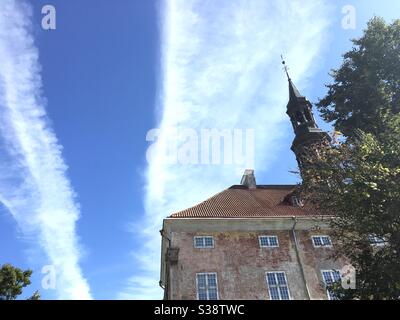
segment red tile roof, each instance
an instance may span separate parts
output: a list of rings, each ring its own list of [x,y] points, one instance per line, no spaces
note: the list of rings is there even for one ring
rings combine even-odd
[[[296,188],[296,185],[257,185],[257,189],[250,189],[242,185],[234,185],[229,188],[192,207],[175,213],[170,216],[172,218],[239,218],[250,217],[248,218],[291,216],[309,216],[316,215],[316,211],[305,207],[293,206],[287,199]]]

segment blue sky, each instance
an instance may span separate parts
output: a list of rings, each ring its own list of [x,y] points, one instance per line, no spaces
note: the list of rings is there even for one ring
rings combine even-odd
[[[341,54],[350,48],[350,39],[359,36],[367,20],[376,13],[391,21],[400,11],[400,2],[387,0],[372,4],[362,1],[285,1],[183,1],[79,0],[23,1],[3,0],[0,5],[0,225],[0,263],[10,262],[18,267],[34,269],[32,285],[23,293],[25,297],[38,288],[44,298],[86,298],[105,299],[128,298],[162,298],[162,291],[158,288],[159,248],[162,218],[177,210],[190,206],[239,181],[246,164],[170,164],[162,153],[168,128],[189,129],[253,129],[255,134],[254,163],[258,183],[269,184],[297,183],[297,177],[290,173],[297,165],[289,147],[294,136],[285,112],[287,97],[287,82],[281,68],[279,54],[284,53],[296,86],[313,102],[324,95],[329,70],[340,65]],[[56,30],[43,30],[41,9],[46,3],[56,7]],[[41,287],[43,265],[56,265],[56,289],[45,289]],[[345,4],[355,6],[356,29],[344,29],[341,23]],[[161,135],[153,157],[147,161],[146,152],[150,144],[145,135],[153,128],[159,128]],[[319,120],[320,127],[332,129]]]

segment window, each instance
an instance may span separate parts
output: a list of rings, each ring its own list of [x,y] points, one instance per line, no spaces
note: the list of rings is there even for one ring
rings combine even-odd
[[[331,247],[332,245],[332,243],[330,237],[325,235],[321,235],[323,236],[313,236],[312,239],[314,247]]]
[[[304,206],[303,205],[303,204],[301,200],[298,196],[292,196],[291,198],[291,202],[293,206],[298,207]]]
[[[330,286],[335,282],[341,281],[341,279],[340,272],[336,270],[321,270],[322,274],[323,280],[327,289],[327,295],[329,300],[336,300],[336,298],[333,294],[329,288],[329,286]]]
[[[199,300],[218,300],[217,274],[215,273],[197,273],[196,276],[197,298]]]
[[[213,248],[214,246],[214,241],[212,236],[195,236],[194,239],[194,247],[197,248]]]
[[[279,245],[277,236],[259,236],[259,243],[260,247],[278,247]]]
[[[298,124],[299,125],[303,123],[304,121],[304,116],[302,112],[301,111],[297,111],[296,114],[296,120]]]
[[[387,243],[385,239],[382,237],[380,237],[375,234],[370,234],[368,237],[369,242],[370,240],[371,245],[376,246],[383,246]]]
[[[267,280],[267,284],[269,292],[270,299],[273,300],[290,300],[290,298],[285,272],[279,271],[275,272],[267,272],[266,276]]]

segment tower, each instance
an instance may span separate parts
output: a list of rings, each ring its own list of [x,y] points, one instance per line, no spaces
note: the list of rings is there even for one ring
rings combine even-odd
[[[295,155],[299,166],[300,172],[301,174],[302,168],[307,164],[307,156],[313,153],[318,153],[318,151],[321,147],[329,145],[331,139],[329,135],[318,127],[313,116],[311,103],[307,100],[305,96],[301,95],[289,76],[285,61],[282,61],[288,79],[289,89],[289,101],[287,105],[287,112],[293,127],[295,135],[291,148]]]

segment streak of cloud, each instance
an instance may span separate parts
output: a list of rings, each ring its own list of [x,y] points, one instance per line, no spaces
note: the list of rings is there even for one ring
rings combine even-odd
[[[81,253],[76,230],[76,223],[79,217],[80,211],[73,189],[67,177],[67,167],[61,154],[62,148],[49,124],[44,106],[45,102],[42,93],[41,69],[38,57],[38,50],[34,43],[31,21],[32,13],[31,7],[24,1],[10,0],[1,0],[0,5],[0,176],[0,200],[7,208],[16,220],[25,239],[40,247],[47,256],[46,263],[54,266],[56,271],[56,288],[58,297],[62,299],[90,299],[91,295],[88,284],[79,266],[79,260]]]
[[[255,172],[268,170],[282,137],[281,123],[288,120],[285,108],[287,101],[287,82],[281,69],[280,56],[282,51],[290,64],[292,77],[301,88],[306,84],[304,80],[311,76],[318,62],[317,57],[325,45],[330,9],[324,0],[278,1],[266,1],[228,0],[216,1],[174,0],[161,2],[162,37],[162,69],[158,110],[160,134],[147,170],[146,218],[137,230],[144,247],[137,255],[138,268],[134,286],[128,284],[121,296],[136,298],[161,298],[161,292],[157,297],[149,287],[157,285],[159,273],[160,239],[158,234],[163,218],[172,213],[195,204],[239,181],[245,167],[241,165],[191,165],[169,164],[163,151],[167,148],[169,128],[201,130],[205,128],[228,129],[255,129]],[[141,274],[143,278],[142,285],[138,285]],[[144,254],[147,259],[140,259]]]

